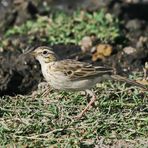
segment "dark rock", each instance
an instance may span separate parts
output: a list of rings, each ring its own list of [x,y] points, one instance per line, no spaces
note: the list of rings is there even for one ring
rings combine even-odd
[[[5,95],[6,95],[27,94],[37,87],[37,85],[41,80],[41,74],[39,65],[37,64],[33,58],[33,57],[26,55],[20,55],[20,53],[13,51],[14,52],[6,51],[8,52],[4,52],[0,53],[0,96]]]
[[[129,20],[126,25],[126,28],[130,30],[142,29],[141,28],[141,22],[140,21],[136,19],[131,19],[133,20]]]

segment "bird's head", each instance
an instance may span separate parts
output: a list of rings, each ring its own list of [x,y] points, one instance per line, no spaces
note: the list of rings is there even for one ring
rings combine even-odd
[[[57,56],[56,55],[52,50],[50,47],[45,46],[42,46],[38,47],[34,50],[32,51],[32,55],[34,55],[34,56],[41,64],[44,63],[49,63],[57,60]]]

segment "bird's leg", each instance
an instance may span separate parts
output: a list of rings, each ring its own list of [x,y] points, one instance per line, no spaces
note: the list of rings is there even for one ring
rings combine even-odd
[[[52,89],[48,88],[47,89],[46,91],[45,89],[41,95],[43,97],[47,97],[49,94],[51,90]]]
[[[80,119],[84,114],[92,105],[95,101],[96,99],[96,97],[92,91],[88,90],[86,90],[87,94],[89,94],[91,96],[91,100],[90,101],[84,109],[80,114],[75,117],[78,119]]]
[[[38,84],[38,88],[41,92],[41,96],[43,97],[47,97],[47,96],[51,90],[51,89],[48,83],[46,82],[42,82]]]

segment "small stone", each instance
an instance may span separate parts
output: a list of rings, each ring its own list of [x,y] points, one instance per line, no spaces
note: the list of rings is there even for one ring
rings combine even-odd
[[[135,48],[128,46],[130,47],[127,47],[123,48],[124,53],[125,53],[129,55],[135,53],[136,53],[137,50]]]
[[[83,53],[84,51],[84,53],[89,51],[90,51],[90,50],[92,46],[92,41],[91,37],[87,36],[83,37],[80,43],[80,45]]]

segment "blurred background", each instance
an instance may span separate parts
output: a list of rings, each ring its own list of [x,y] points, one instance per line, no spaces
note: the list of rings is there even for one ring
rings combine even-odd
[[[119,73],[126,76],[135,72],[142,72],[146,62],[148,61],[148,0],[80,0],[71,1],[69,0],[1,0],[0,3],[0,75],[0,95],[28,94],[33,90],[37,88],[38,83],[43,80],[40,70],[39,64],[30,55],[20,55],[26,50],[32,47],[36,47],[40,45],[45,45],[53,47],[53,48],[61,58],[74,58],[83,61],[87,61],[94,64],[105,65],[113,67]]]

